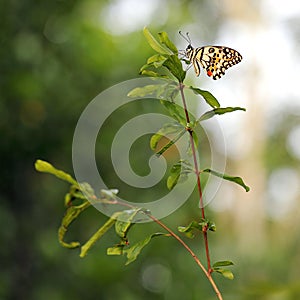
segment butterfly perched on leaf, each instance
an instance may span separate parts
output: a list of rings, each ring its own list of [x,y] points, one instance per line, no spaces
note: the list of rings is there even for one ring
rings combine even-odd
[[[224,75],[226,70],[234,65],[238,63],[242,60],[241,54],[237,51],[231,48],[223,46],[206,46],[195,48],[192,47],[190,38],[187,32],[186,38],[180,31],[179,34],[189,43],[185,51],[183,51],[183,55],[192,63],[196,74],[198,77],[200,74],[200,67],[202,66],[206,71],[207,75],[215,80],[220,79]]]

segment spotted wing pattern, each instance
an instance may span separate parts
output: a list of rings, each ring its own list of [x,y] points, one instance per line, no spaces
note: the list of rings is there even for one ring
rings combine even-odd
[[[197,76],[199,76],[200,70],[199,62],[206,71],[208,76],[212,77],[214,80],[219,79],[224,75],[226,70],[230,67],[238,63],[242,60],[241,54],[237,51],[228,47],[220,46],[207,46],[196,48],[194,49],[190,44],[186,50],[186,54],[190,60],[192,62]]]

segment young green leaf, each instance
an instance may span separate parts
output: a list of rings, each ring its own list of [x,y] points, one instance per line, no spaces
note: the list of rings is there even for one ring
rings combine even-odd
[[[226,174],[220,173],[216,171],[209,169],[204,169],[206,170],[202,170],[202,172],[210,173],[216,176],[224,179],[235,183],[243,187],[247,193],[250,189],[250,187],[246,185],[241,177],[234,176],[230,176]]]
[[[81,183],[79,187],[79,185],[71,185],[69,192],[65,196],[65,206],[68,207],[71,205],[74,206],[79,206],[85,202],[94,200],[97,197],[94,195],[94,191],[88,183]]]
[[[181,124],[175,123],[167,123],[163,125],[163,126],[159,131],[152,136],[150,140],[150,148],[155,151],[158,144],[158,143],[161,139],[162,138],[168,135],[173,134],[179,133],[183,130],[183,126]]]
[[[185,78],[186,74],[186,71],[183,70],[181,62],[178,57],[177,55],[172,55],[168,57],[168,58],[163,64],[163,66],[167,68],[172,74],[173,76],[177,78],[179,82],[183,82]]]
[[[80,242],[65,242],[64,239],[66,233],[71,223],[86,209],[91,205],[88,201],[78,206],[71,206],[67,209],[65,214],[62,220],[61,225],[58,231],[58,238],[59,242],[63,247],[70,248],[75,248],[80,246]]]
[[[179,53],[177,48],[169,38],[166,32],[160,32],[159,34],[158,32],[160,42],[163,44],[175,54]]]
[[[228,279],[232,280],[234,279],[234,275],[233,274],[230,270],[221,268],[212,269],[216,272],[219,273],[224,277]]]
[[[139,73],[140,75],[144,75],[150,77],[166,78],[170,78],[169,77],[168,75],[158,73],[151,70],[148,70],[144,67],[147,66],[147,67],[150,65],[146,65],[142,67]]]
[[[118,245],[111,247],[107,248],[107,255],[122,255],[123,253],[123,251],[124,245]]]
[[[214,268],[228,266],[234,265],[235,264],[231,261],[218,261],[214,263],[212,267]]]
[[[223,108],[219,107],[205,113],[196,121],[198,122],[203,121],[209,119],[215,115],[220,115],[231,112],[239,110],[245,111],[246,110],[245,108],[237,107],[227,107]]]
[[[147,63],[148,65],[152,65],[156,68],[158,68],[162,66],[163,64],[168,58],[160,54],[156,54],[148,58]]]
[[[153,36],[147,28],[148,27],[144,27],[143,31],[144,35],[146,38],[148,42],[152,49],[161,54],[166,55],[171,55],[173,54],[172,51],[167,48],[163,47]]]
[[[196,94],[201,95],[207,103],[209,105],[213,108],[217,108],[221,106],[220,105],[217,99],[209,92],[205,90],[202,90],[198,88],[195,88],[191,86],[189,88]]]
[[[78,184],[76,180],[72,178],[72,176],[54,167],[49,163],[45,161],[39,160],[38,159],[35,163],[35,168],[37,171],[51,174],[57,177],[58,178],[68,182],[71,184],[75,185],[79,185]]]
[[[187,180],[188,178],[187,176],[188,174],[193,172],[193,170],[184,160],[180,160],[180,161],[173,165],[170,171],[170,174],[167,180],[167,187],[170,191],[171,190],[175,187],[177,183],[181,183]]]
[[[167,101],[161,100],[161,102],[165,107],[168,111],[171,117],[178,121],[179,123],[185,127],[187,126],[186,118],[184,109],[180,106],[176,104],[169,101]],[[195,122],[195,118],[191,113],[189,114],[191,123]]]
[[[186,236],[193,239],[194,235],[193,231],[196,230],[203,232],[203,231],[205,227],[209,230],[212,231],[216,231],[216,227],[214,223],[206,219],[201,219],[201,222],[193,221],[187,226],[180,226],[178,227],[178,231],[185,233]]]
[[[157,156],[160,156],[161,155],[166,151],[180,139],[186,132],[186,130],[184,129],[182,130],[170,141],[158,151],[156,153]],[[155,135],[151,137],[157,138],[159,137]],[[161,137],[158,139],[161,139],[162,135]]]
[[[135,88],[130,91],[127,95],[128,97],[137,98],[142,97],[147,97],[156,96],[157,92],[161,89],[161,85],[145,85],[147,86],[139,87]]]
[[[200,231],[202,231],[202,227],[198,222],[194,221],[193,221],[187,226],[180,226],[178,227],[178,231],[183,233],[189,238],[194,238],[194,232],[193,234],[194,229],[196,229]]]
[[[181,164],[174,164],[171,169],[170,174],[167,179],[167,187],[170,191],[171,190],[175,187],[178,182],[179,178],[181,174]]]
[[[115,230],[118,236],[119,236],[122,238],[126,238],[129,228],[131,227],[133,223],[132,222],[137,213],[142,209],[139,208],[132,208],[134,209],[126,210],[122,211],[119,215],[118,213],[118,218],[116,221],[115,226]]]
[[[81,251],[80,256],[81,258],[85,257],[90,248],[109,230],[115,223],[118,217],[122,212],[115,212],[104,225],[100,227],[94,235],[81,247]]]
[[[127,256],[127,260],[125,264],[126,265],[130,264],[132,262],[136,259],[143,249],[152,239],[153,238],[159,236],[168,236],[167,234],[163,233],[156,233],[152,234],[145,239],[138,242],[132,246],[127,249],[124,249],[123,252]]]

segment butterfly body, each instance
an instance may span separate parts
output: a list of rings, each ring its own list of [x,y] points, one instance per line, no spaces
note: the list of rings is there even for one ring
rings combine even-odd
[[[186,57],[188,58],[193,65],[196,74],[198,77],[202,66],[206,71],[208,76],[213,78],[214,80],[219,79],[224,75],[226,70],[230,67],[238,63],[242,60],[241,54],[237,51],[231,48],[222,46],[208,46],[193,48],[191,44],[189,44],[184,52]]]

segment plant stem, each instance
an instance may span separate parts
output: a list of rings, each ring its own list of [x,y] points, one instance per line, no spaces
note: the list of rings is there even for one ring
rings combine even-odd
[[[211,272],[208,272],[203,265],[200,260],[188,245],[177,235],[168,227],[163,223],[160,221],[150,213],[144,211],[144,214],[164,229],[173,237],[190,253],[194,260],[197,264],[200,267],[211,284],[215,292],[217,297],[219,300],[223,300],[221,293],[218,288],[212,277]],[[103,199],[101,199],[101,201],[105,200],[105,203],[113,204],[116,205],[116,204],[132,208],[134,208],[135,207],[130,204],[128,204],[118,200],[112,200],[114,201]]]
[[[183,246],[191,255],[195,261],[202,270],[210,282],[219,300],[223,300],[222,296],[218,288],[211,275],[211,272],[208,272],[203,265],[200,260],[187,244],[177,235],[163,223],[161,222],[152,215],[151,214],[147,214],[147,216],[163,228]]]
[[[199,197],[199,206],[201,210],[201,215],[204,220],[205,218],[205,212],[203,202],[202,190],[201,186],[200,175],[197,159],[196,152],[196,150],[193,137],[193,129],[188,126],[187,127],[187,131],[189,132],[193,158],[195,171],[197,178],[197,186]],[[205,247],[207,262],[208,273],[211,274],[213,270],[212,271],[211,264],[209,250],[207,231],[208,229],[206,226],[204,229],[203,227],[203,232]],[[190,121],[189,114],[187,108],[187,106],[184,93],[184,85],[183,83],[179,83],[179,87],[183,104],[186,117],[187,124],[189,125]]]

